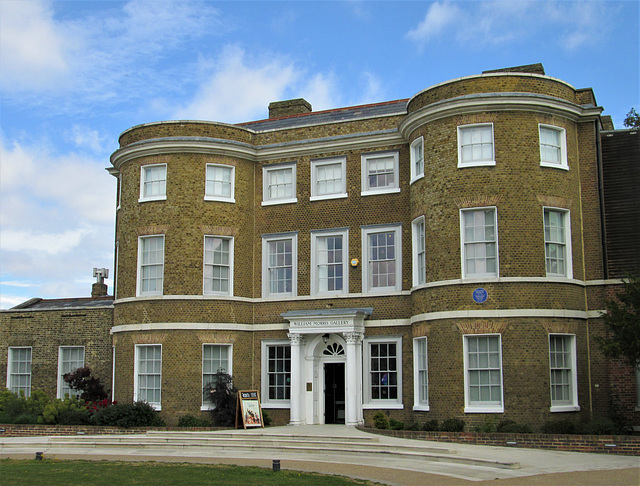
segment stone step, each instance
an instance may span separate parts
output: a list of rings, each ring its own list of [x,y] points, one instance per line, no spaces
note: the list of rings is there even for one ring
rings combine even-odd
[[[250,452],[256,456],[272,457],[283,454],[308,458],[341,455],[349,456],[360,455],[383,458],[406,459],[506,469],[516,469],[521,466],[516,462],[507,462],[458,456],[456,450],[443,447],[436,447],[418,443],[409,445],[396,443],[383,443],[376,437],[315,436],[303,435],[246,433],[155,432],[144,435],[72,436],[43,437],[28,444],[30,448],[38,447],[44,450],[56,450],[61,451],[74,449],[111,450],[131,450],[151,452],[161,456],[162,451],[181,450],[186,456],[191,451],[200,455],[205,451],[224,454],[245,454]],[[0,444],[0,450],[6,451],[12,448],[11,442]],[[25,444],[16,443],[14,447],[23,449]]]

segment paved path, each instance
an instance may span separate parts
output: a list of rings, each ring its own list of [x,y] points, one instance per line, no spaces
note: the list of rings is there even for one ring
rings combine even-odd
[[[282,469],[342,475],[392,485],[466,485],[487,483],[512,486],[547,485],[574,485],[578,486],[607,485],[640,486],[640,457],[471,445],[419,441],[435,447],[447,447],[458,452],[451,457],[470,457],[495,461],[520,463],[518,469],[506,469],[448,462],[435,462],[418,458],[396,457],[390,454],[373,456],[365,454],[357,455],[334,453],[305,454],[277,451],[263,452],[251,451],[243,452],[233,451],[216,453],[216,458],[205,448],[137,448],[132,446],[101,448],[56,448],[53,442],[44,449],[46,458],[68,459],[188,462],[214,464],[234,464],[272,468],[272,459],[280,459]],[[317,435],[343,437],[372,436],[365,432],[347,426],[298,426],[236,431],[239,435],[266,434]],[[16,457],[33,458],[35,454],[34,446],[42,443],[43,438],[0,438],[0,457]],[[376,435],[383,444],[408,444],[417,441]],[[2,446],[11,443],[12,448]]]

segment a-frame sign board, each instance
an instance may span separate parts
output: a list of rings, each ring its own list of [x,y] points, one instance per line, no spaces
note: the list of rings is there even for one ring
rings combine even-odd
[[[239,428],[238,425],[242,425],[244,429],[256,427],[264,427],[263,418],[261,409],[259,392],[255,390],[249,390],[247,391],[238,391],[237,409],[236,416],[236,428]]]

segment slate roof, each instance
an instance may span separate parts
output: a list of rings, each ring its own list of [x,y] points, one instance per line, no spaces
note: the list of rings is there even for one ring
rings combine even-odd
[[[274,130],[332,123],[385,116],[406,114],[406,110],[408,99],[399,100],[386,102],[335,109],[301,114],[269,119],[247,122],[236,124],[238,125],[258,132],[263,131]]]
[[[49,299],[33,298],[22,303],[8,310],[9,311],[38,310],[48,310],[83,309],[106,307],[113,307],[113,296],[104,296],[106,297],[88,298],[76,298],[54,299]]]

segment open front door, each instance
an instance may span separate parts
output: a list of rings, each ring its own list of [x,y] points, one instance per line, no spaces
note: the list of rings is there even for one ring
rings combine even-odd
[[[324,363],[324,372],[325,380],[324,387],[325,409],[325,424],[345,424],[345,363]]]

